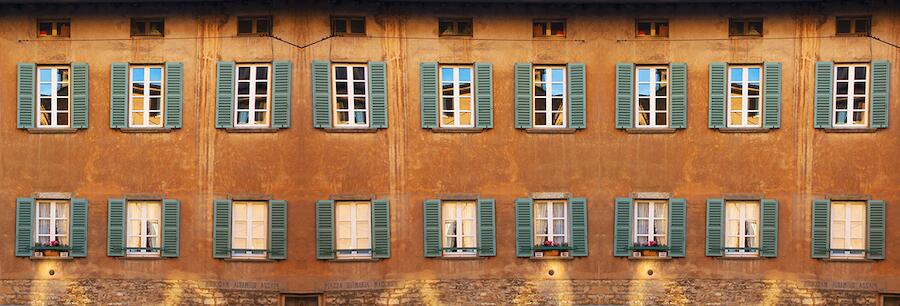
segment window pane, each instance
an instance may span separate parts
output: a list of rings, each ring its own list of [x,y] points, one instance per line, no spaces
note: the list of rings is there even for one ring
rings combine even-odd
[[[346,20],[344,19],[335,18],[332,23],[332,30],[335,34],[346,33],[347,29]]]
[[[238,33],[241,34],[248,34],[252,32],[252,20],[248,19],[239,19],[238,22]]]
[[[649,22],[638,22],[637,25],[637,35],[640,36],[646,36],[650,35],[651,25]]]
[[[836,28],[836,32],[840,34],[843,34],[850,33],[850,30],[851,24],[850,20],[844,19],[838,19],[837,21]]]
[[[270,33],[270,20],[266,18],[259,18],[261,19],[257,19],[257,28],[256,33],[261,34],[266,34]]]
[[[361,80],[366,80],[365,71],[365,67],[353,67],[353,79],[358,81]]]
[[[353,19],[350,21],[351,31],[352,33],[357,34],[364,34],[365,32],[365,23],[364,19]]]

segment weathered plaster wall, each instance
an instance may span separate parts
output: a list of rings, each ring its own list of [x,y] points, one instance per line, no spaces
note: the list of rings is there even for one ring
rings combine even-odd
[[[7,211],[0,220],[0,279],[23,280],[128,279],[205,280],[212,279],[271,282],[287,292],[322,291],[327,282],[348,280],[517,279],[534,280],[676,280],[680,279],[868,281],[883,291],[900,292],[898,268],[900,211],[892,203],[900,203],[900,129],[895,119],[890,128],[873,133],[827,133],[812,128],[813,67],[816,60],[857,61],[892,60],[892,111],[900,110],[900,51],[863,37],[834,38],[834,15],[872,14],[874,36],[900,43],[900,6],[891,3],[866,6],[820,4],[636,6],[378,4],[350,2],[333,6],[316,2],[274,4],[158,4],[4,5],[0,10],[0,130],[0,199]],[[213,128],[215,61],[267,61],[290,58],[293,62],[292,128],[269,134],[230,133]],[[310,62],[315,59],[362,62],[376,59],[388,62],[390,128],[373,133],[328,133],[311,127]],[[182,61],[185,69],[184,129],[162,134],[126,134],[109,128],[109,64],[120,60],[135,63]],[[425,61],[464,63],[479,61],[494,63],[495,129],[473,134],[442,134],[420,129],[418,63]],[[738,63],[783,62],[784,75],[782,128],[768,133],[752,134],[721,133],[707,128],[708,63],[716,61]],[[573,134],[536,135],[513,129],[512,64],[523,61],[548,64],[575,62],[587,63],[588,128]],[[689,68],[688,129],[671,134],[634,135],[614,129],[614,64],[618,62],[663,63],[685,61]],[[90,128],[73,134],[31,134],[15,128],[16,62],[65,63],[82,60],[90,64]],[[336,263],[315,260],[313,201],[343,194],[369,194],[392,200],[392,259],[377,262]],[[258,263],[227,262],[211,258],[211,200],[219,196],[261,194],[289,201],[289,255],[286,261]],[[810,201],[816,197],[859,193],[888,201],[887,260],[857,263],[817,261],[810,258]],[[637,261],[612,257],[612,198],[637,191],[665,191],[688,200],[687,258],[666,261]],[[42,261],[13,257],[14,198],[42,191],[71,192],[90,201],[89,257],[70,261]],[[541,191],[566,192],[589,199],[589,257],[568,261],[531,261],[514,257],[513,199]],[[422,257],[421,201],[456,192],[497,199],[498,257],[482,260],[456,261],[428,259]],[[136,193],[162,194],[182,201],[181,258],[165,260],[125,260],[106,257],[106,199]],[[780,200],[779,258],[763,260],[723,260],[703,256],[705,199],[733,193],[759,194]],[[265,37],[234,37],[237,15],[273,14],[275,37],[302,45],[328,36],[330,14],[366,14],[368,37],[332,38],[302,49]],[[765,15],[765,39],[727,39],[727,17]],[[474,16],[474,39],[437,39],[437,16]],[[129,39],[129,17],[166,16],[166,39]],[[642,40],[632,37],[635,17],[669,17],[671,29],[669,40]],[[531,40],[531,18],[562,17],[568,20],[567,39]],[[72,39],[34,39],[37,17],[71,17]]]

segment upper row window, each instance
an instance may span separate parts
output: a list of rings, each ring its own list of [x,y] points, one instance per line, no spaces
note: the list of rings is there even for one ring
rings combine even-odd
[[[250,16],[248,17],[237,17],[237,23],[238,27],[237,32],[238,35],[253,36],[272,36],[272,16]]]
[[[365,18],[363,17],[337,16],[333,16],[331,20],[332,28],[332,35],[338,36],[361,35],[366,35]]]
[[[440,18],[439,21],[439,36],[472,36],[473,32],[472,19],[470,18]]]
[[[763,20],[760,18],[733,18],[729,20],[729,36],[763,36]]]
[[[667,19],[638,19],[636,22],[636,36],[641,37],[668,37],[669,29],[669,23]]]
[[[38,19],[38,37],[70,37],[70,19]]]
[[[871,17],[867,16],[861,17],[836,17],[836,35],[869,35],[871,32]]]
[[[164,20],[161,18],[133,18],[131,21],[131,36],[164,36]]]
[[[566,37],[566,21],[561,19],[537,19],[533,21],[533,37]]]

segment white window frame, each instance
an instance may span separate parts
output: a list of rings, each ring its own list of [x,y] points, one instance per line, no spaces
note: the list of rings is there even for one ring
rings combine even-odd
[[[372,205],[371,201],[340,201],[335,203],[335,246],[336,256],[342,259],[346,258],[350,259],[355,258],[372,258],[372,233],[371,229],[372,223]],[[369,245],[359,245],[357,241],[361,238],[367,238],[357,236],[359,219],[357,214],[358,206],[362,204],[367,205],[369,210],[367,233]],[[350,249],[342,249],[338,247],[337,239],[343,238],[338,236],[340,234],[338,230],[338,222],[349,222],[351,226],[350,229],[350,235],[351,247]],[[350,216],[342,216],[338,214],[338,205],[351,206],[350,212]],[[347,217],[343,220],[341,217]]]
[[[547,211],[547,218],[540,218],[537,213],[534,213],[533,221],[534,227],[534,240],[536,244],[540,244],[544,241],[543,238],[547,237],[547,240],[556,243],[569,243],[570,235],[569,236],[568,208],[568,201],[563,199],[558,199],[554,200],[534,200],[533,208],[536,212],[539,206],[545,206]],[[547,222],[547,234],[539,234],[537,226],[538,220],[543,220]],[[558,216],[554,215],[553,208],[555,204],[559,204],[563,203],[563,216]],[[561,222],[563,223],[563,233],[558,233],[554,232],[554,223]],[[563,235],[563,241],[555,241],[553,237]]]
[[[270,112],[272,101],[272,68],[271,64],[261,63],[250,63],[246,64],[239,64],[235,65],[233,113],[233,125],[237,128],[266,128],[270,126],[271,118]],[[264,96],[266,100],[266,105],[265,109],[257,109],[255,101],[257,97],[263,97],[256,94],[256,83],[265,82],[267,86],[267,90]],[[259,67],[267,67],[267,80],[258,80],[256,72]],[[239,94],[239,84],[242,82],[249,82],[249,89],[248,94]],[[240,69],[250,67],[249,80],[240,80]],[[241,97],[245,97],[249,99],[248,109],[239,109],[239,101]],[[248,112],[248,122],[243,124],[239,122],[239,114],[242,112]],[[263,112],[265,119],[263,123],[255,123],[255,114],[258,112]]]
[[[50,199],[38,199],[35,201],[34,234],[35,243],[40,243],[40,237],[48,237],[48,242],[56,241],[60,241],[60,246],[65,245],[70,245],[71,223],[71,204],[68,200]],[[40,220],[49,220],[50,225],[49,229],[49,233],[45,234],[40,233]],[[66,230],[66,234],[58,234],[57,221],[65,219],[67,228]],[[40,204],[48,204],[50,211],[49,217],[41,217]],[[69,217],[64,218],[60,217],[57,211],[58,204],[64,204],[67,211],[65,215]],[[65,238],[62,240],[58,238]]]
[[[335,128],[367,128],[370,124],[370,109],[369,68],[367,64],[351,63],[338,63],[332,64],[331,83],[333,87],[332,94],[332,116]],[[354,92],[353,83],[360,81],[353,78],[353,67],[362,67],[364,79],[365,93],[361,95]],[[347,71],[347,80],[336,80],[336,69],[343,66]],[[337,94],[337,82],[347,83],[347,94]],[[355,108],[354,98],[361,97],[365,99],[365,104],[364,108],[360,109]],[[339,97],[343,98],[347,98],[348,108],[339,110],[337,101]],[[355,115],[358,111],[364,113],[365,123],[363,124],[355,123]],[[339,112],[348,111],[348,123],[339,123]]]
[[[440,127],[459,128],[469,128],[475,126],[474,78],[474,67],[471,65],[439,65],[439,71],[440,111],[439,115]],[[460,81],[460,69],[469,69],[469,81]],[[453,98],[453,110],[445,110],[444,98]],[[453,114],[453,124],[445,124],[443,119],[445,112]],[[444,93],[444,83],[452,85],[453,94],[447,97]],[[444,81],[444,69],[451,69],[453,73],[449,82]],[[469,124],[461,124],[462,115],[467,113],[470,114]],[[468,98],[469,100],[468,110],[462,110],[460,106],[464,105],[461,99]],[[469,84],[469,93],[465,95],[461,93],[462,84]]]
[[[477,254],[478,241],[477,240],[477,205],[475,201],[441,201],[441,212],[444,212],[444,205],[451,206],[455,212],[455,218],[450,218],[442,213],[441,218],[441,243],[444,256],[473,256]],[[471,249],[459,250],[450,250],[444,249],[450,247],[445,244],[449,238],[454,239],[458,248],[466,248],[464,241],[464,237],[471,237],[474,244]],[[445,224],[449,221],[455,223],[457,234],[451,235],[445,231]],[[464,225],[464,221],[471,221],[473,225],[472,228],[473,233],[463,233]],[[472,209],[472,218],[464,218],[463,213],[467,207]]]
[[[757,201],[726,201],[725,206],[725,224],[724,228],[725,238],[725,256],[758,256],[760,246],[761,204]],[[755,250],[737,250],[735,249],[729,250],[729,248],[743,248],[743,245],[746,245],[747,239],[752,239],[752,243],[755,247]],[[738,221],[739,227],[737,234],[730,232],[728,225],[729,221]],[[751,235],[746,234],[746,226],[747,222],[755,224],[755,234]],[[728,206],[738,206],[738,215],[734,216],[729,214]],[[738,246],[728,246],[729,237],[738,237]],[[748,210],[756,210],[756,219],[751,218],[748,214]]]
[[[268,251],[269,240],[268,233],[268,226],[269,222],[268,217],[269,207],[268,202],[262,201],[236,201],[232,203],[232,234],[231,232],[232,246],[235,239],[245,239],[246,243],[247,249],[232,249],[231,253],[233,257],[252,258],[266,258]],[[262,206],[266,209],[262,216],[265,245],[262,249],[256,249],[252,248],[253,232],[253,223],[256,219],[252,212],[251,206]],[[237,220],[234,216],[235,212],[235,206],[242,205],[246,206],[246,220],[240,220],[246,222],[246,232],[243,233],[244,237],[238,237],[235,224]]]
[[[654,199],[635,199],[634,204],[632,208],[633,212],[633,224],[632,228],[633,232],[632,243],[638,243],[638,237],[647,237],[648,241],[654,241],[654,238],[659,237],[663,238],[658,240],[665,241],[664,245],[669,246],[668,236],[669,216],[668,211],[670,203],[666,200]],[[654,224],[656,220],[665,220],[666,229],[665,234],[660,234],[655,231]],[[638,220],[648,220],[648,229],[647,234],[638,234]],[[649,205],[647,217],[639,217],[637,211],[638,205],[644,204]],[[658,217],[656,210],[656,204],[658,204],[661,203],[665,205],[665,217]]]
[[[559,65],[537,65],[532,68],[531,75],[533,82],[533,87],[537,87],[540,84],[544,84],[548,89],[543,96],[539,96],[536,90],[532,89],[532,120],[534,128],[567,128],[568,111],[567,90],[568,85],[567,74],[567,67]],[[554,97],[551,89],[553,85],[562,85],[562,111],[557,111],[552,109],[552,101]],[[539,81],[535,78],[538,70],[544,70],[548,81]],[[539,98],[545,100],[545,110],[538,110],[534,106]],[[561,113],[562,125],[557,125],[553,123],[553,113]],[[553,70],[562,70],[562,81],[554,80],[552,77]],[[539,123],[537,117],[537,113],[544,113],[546,117],[544,121]]]
[[[870,87],[871,68],[869,64],[861,63],[849,63],[847,64],[835,64],[833,70],[833,88],[832,121],[833,127],[842,128],[865,128],[869,126],[868,117],[870,102]],[[865,78],[861,80],[865,84],[864,89],[865,93],[861,95],[854,91],[854,84],[860,80],[856,79],[855,71],[857,67],[862,67],[866,68],[866,73]],[[862,123],[853,123],[853,113],[861,110],[856,109],[853,100],[857,97],[863,97],[866,103],[862,109]],[[839,81],[838,78],[838,68],[848,68],[848,79]],[[838,94],[838,82],[848,82],[848,88],[847,94]],[[838,112],[847,112],[847,123],[843,124],[838,124]],[[847,98],[847,108],[843,110],[838,110],[838,98]]]
[[[138,66],[130,66],[128,71],[129,85],[128,117],[129,127],[142,128],[158,128],[163,127],[165,113],[164,101],[165,91],[165,68],[160,65],[142,65]],[[155,81],[150,81],[151,69],[160,69],[160,91],[159,95],[151,95],[150,83]],[[143,105],[143,110],[133,110],[134,100],[134,84],[140,84],[144,86],[143,91],[141,95],[144,100]],[[158,112],[150,109],[151,104],[150,99],[159,98],[159,124],[150,124],[150,112]],[[135,69],[144,69],[144,82],[137,82],[133,80],[133,74]],[[143,118],[144,124],[139,125],[134,123],[133,116],[136,113],[140,113]]]
[[[35,111],[37,115],[36,122],[38,128],[69,128],[72,123],[72,93],[72,69],[68,66],[38,66],[36,72],[37,83]],[[41,95],[40,90],[41,84],[50,84],[51,88],[51,109],[47,111],[41,110]],[[63,69],[68,71],[68,78],[67,82],[62,82],[56,81],[55,77],[58,73],[58,71]],[[58,124],[57,115],[60,113],[67,113],[67,124],[62,125]],[[57,88],[60,84],[66,84],[68,89],[65,96],[59,96]],[[41,70],[51,70],[51,80],[43,80],[41,77]],[[50,113],[50,120],[48,124],[41,123],[42,113]],[[67,99],[67,106],[66,110],[59,110],[59,99]]]
[[[126,224],[125,228],[126,236],[126,254],[129,256],[159,256],[161,247],[162,219],[162,203],[159,201],[128,201],[126,204]],[[154,235],[148,234],[146,230],[149,224],[155,220],[157,225],[157,233]],[[132,221],[140,221],[140,233],[134,233],[130,231]],[[141,215],[139,218],[131,219],[131,209],[140,209]],[[153,239],[157,248],[156,250],[150,250],[147,244],[148,239]],[[132,237],[139,237],[139,245],[135,246],[128,245]],[[157,210],[157,219],[149,218],[149,212],[151,208]]]
[[[727,99],[726,102],[726,123],[728,127],[744,128],[751,127],[761,127],[763,115],[763,101],[762,97],[763,87],[763,67],[759,65],[728,65],[727,70],[728,80],[726,88]],[[742,79],[739,81],[733,81],[731,69],[741,69]],[[752,69],[759,69],[759,80],[753,81],[749,80],[750,73],[748,72]],[[749,115],[752,111],[758,113],[758,124],[749,124]],[[732,92],[731,83],[741,84],[742,88],[741,94],[736,95]],[[735,110],[731,108],[732,100],[736,98],[741,99],[741,105],[740,109]],[[741,124],[733,124],[731,120],[731,115],[736,113],[741,115]],[[758,91],[757,95],[750,95],[749,85],[756,82],[758,86]],[[757,99],[757,109],[749,109],[749,101],[752,97]]]
[[[670,112],[671,104],[671,72],[668,66],[656,65],[650,65],[646,66],[639,66],[635,67],[635,71],[634,82],[635,86],[634,107],[634,126],[638,128],[668,128],[671,118]],[[650,87],[649,104],[649,109],[641,111],[640,106],[640,86],[646,84]],[[664,98],[666,101],[666,109],[662,111],[657,110],[656,103],[657,98]],[[648,82],[640,82],[640,70],[649,70],[650,77]],[[666,96],[658,96],[656,90],[657,84],[664,84],[666,87]],[[665,123],[661,125],[656,124],[656,118],[658,113],[666,113],[666,119]],[[658,70],[662,70],[666,71],[666,81],[663,83],[656,79]],[[641,112],[650,114],[648,124],[640,124]]]
[[[831,210],[829,218],[829,252],[832,258],[848,258],[855,259],[866,257],[868,219],[867,221],[868,208],[866,201],[833,201],[830,208]],[[832,242],[836,238],[832,234],[832,229],[834,228],[834,224],[839,222],[844,223],[844,228],[843,237],[837,238],[843,240],[844,245],[840,249]],[[861,220],[852,220],[850,210],[850,206],[862,206],[864,212]],[[853,237],[852,232],[852,222],[862,222],[863,233],[863,237]],[[863,247],[859,249],[851,249],[847,247],[850,239],[863,239]],[[845,206],[843,218],[839,219],[835,218],[834,209],[835,204]]]

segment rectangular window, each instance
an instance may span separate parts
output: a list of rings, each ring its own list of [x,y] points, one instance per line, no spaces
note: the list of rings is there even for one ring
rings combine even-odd
[[[128,255],[158,255],[160,251],[161,213],[161,203],[158,201],[129,201],[127,205],[127,226],[126,230],[127,240],[127,246],[126,250]]]
[[[725,255],[733,255],[738,256],[745,255],[754,256],[759,253],[759,221],[760,211],[759,202],[753,201],[726,201],[725,230]]]
[[[667,19],[637,19],[636,22],[636,37],[669,37],[669,24]]]
[[[58,67],[47,67],[39,67],[37,72],[38,76],[38,127],[51,128],[65,128],[70,126],[70,72],[69,67],[62,66]]]
[[[649,246],[651,241],[655,241],[655,245],[660,246],[667,246],[667,223],[668,201],[664,200],[636,200],[634,202],[634,243],[641,246]]]
[[[366,35],[365,26],[365,17],[332,16],[332,35],[339,36]]]
[[[442,65],[440,70],[441,88],[441,127],[474,127],[473,117],[474,109],[472,85],[472,66]]]
[[[729,21],[729,36],[763,36],[763,22],[761,18],[753,18],[749,19],[737,18],[731,18]]]
[[[729,93],[728,120],[727,122],[729,127],[761,127],[761,66],[729,66]]]
[[[668,67],[662,66],[645,66],[636,68],[636,90],[637,96],[635,100],[637,103],[635,121],[636,127],[651,127],[655,128],[668,127],[668,118],[669,92]]]
[[[335,127],[368,127],[368,113],[369,103],[367,88],[368,90],[368,84],[367,80],[368,68],[366,64],[333,64],[334,100],[334,117]]]
[[[237,73],[236,84],[236,100],[234,120],[235,127],[269,127],[270,87],[271,66],[267,64],[240,64],[236,66]]]
[[[237,257],[265,258],[267,253],[268,245],[267,241],[268,235],[268,202],[260,201],[235,201],[232,205],[232,256]]]
[[[865,256],[867,221],[867,214],[866,202],[861,201],[857,202],[849,202],[832,201],[831,205],[830,244],[831,258],[862,258]]]
[[[35,243],[44,246],[69,246],[69,202],[66,200],[37,200],[35,204]]]
[[[534,84],[534,121],[533,123],[535,127],[565,127],[567,118],[566,113],[566,68],[562,66],[535,66],[533,70]]]
[[[372,255],[371,230],[371,203],[367,201],[358,202],[356,201],[343,201],[335,203],[336,241],[336,253],[339,258],[370,258]]]
[[[475,255],[477,250],[476,243],[476,205],[474,201],[442,201],[442,219],[443,228],[442,233],[443,237],[443,255]]]
[[[132,18],[131,23],[131,36],[157,36],[161,37],[164,36],[164,18]]]
[[[860,17],[836,17],[836,35],[870,35],[871,27],[871,16],[862,16]]]
[[[834,89],[834,106],[833,125],[836,127],[867,127],[868,91],[869,68],[868,64],[835,64],[834,69],[835,80]]]
[[[130,103],[129,104],[129,127],[162,127],[163,123],[162,117],[163,107],[163,67],[159,66],[131,66],[130,80],[131,90],[129,94]]]
[[[252,17],[237,17],[238,30],[237,31],[238,35],[251,36],[271,36],[272,32],[272,16],[254,16]]]
[[[536,200],[534,203],[534,240],[536,244],[542,244],[547,241],[560,244],[564,243],[568,243],[569,239],[568,234],[568,212],[566,200]]]
[[[566,21],[561,19],[555,20],[543,20],[539,19],[533,21],[533,37],[566,37]]]
[[[38,37],[70,37],[70,21],[67,19],[39,19],[37,23],[38,23]]]
[[[439,18],[439,36],[473,36],[473,23],[471,18]]]

